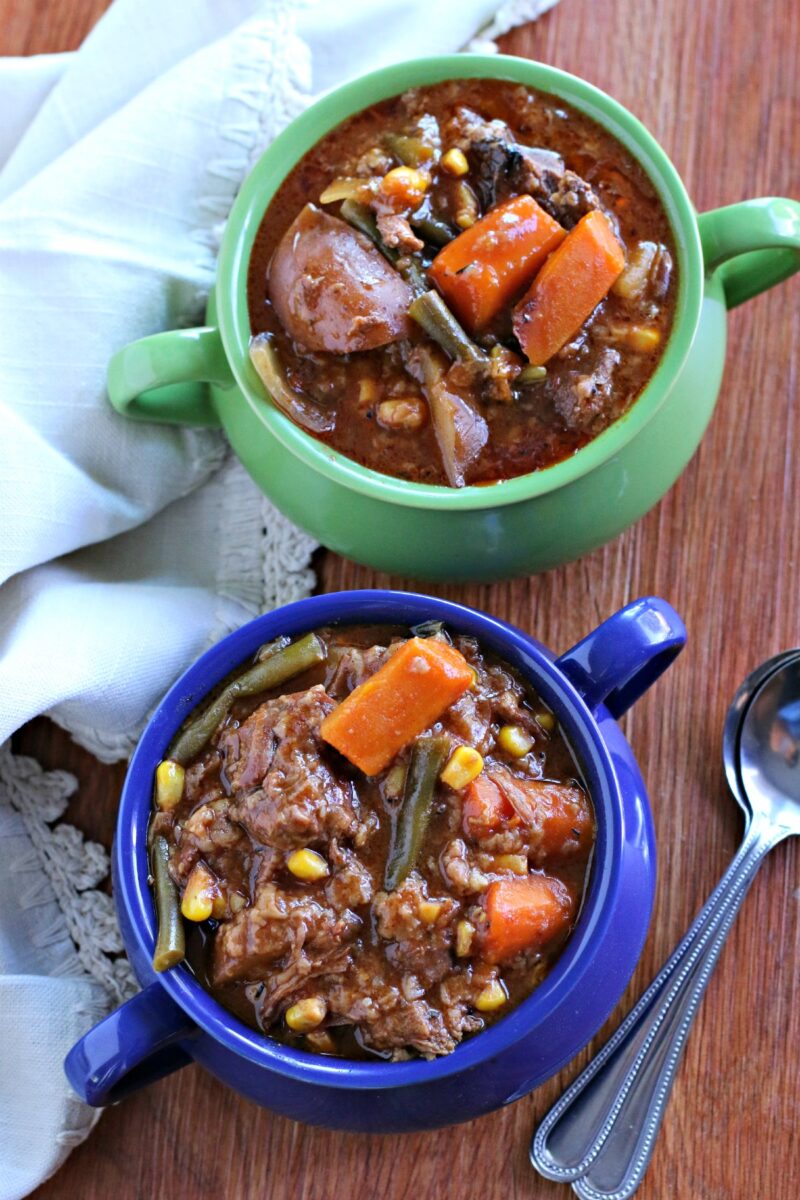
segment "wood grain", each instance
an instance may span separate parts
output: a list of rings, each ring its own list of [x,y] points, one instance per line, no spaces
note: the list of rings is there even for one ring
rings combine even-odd
[[[495,586],[431,588],[511,620],[560,650],[636,594],[661,593],[686,617],[690,645],[674,669],[627,719],[626,726],[651,791],[659,842],[660,870],[655,917],[639,969],[605,1036],[653,975],[723,871],[741,832],[735,808],[725,791],[720,761],[720,731],[729,700],[742,677],[761,659],[800,640],[800,459],[797,452],[800,284],[795,280],[733,312],[724,387],[710,430],[689,468],[662,503],[633,529],[584,560],[536,578]],[[330,1200],[331,1196],[554,1200],[568,1190],[539,1179],[527,1164],[530,1130],[575,1071],[578,1064],[512,1108],[456,1129],[401,1138],[349,1136],[306,1128],[253,1107],[193,1067],[106,1113],[94,1134],[36,1195],[41,1200],[203,1199]],[[800,91],[797,80],[800,10],[796,1],[694,0],[565,0],[539,22],[506,38],[503,48],[571,70],[607,90],[642,118],[670,153],[700,210],[759,194],[800,195]],[[796,844],[774,852],[753,888],[711,985],[680,1071],[651,1169],[639,1193],[643,1200],[752,1200],[795,1200],[800,1192],[798,1044],[800,1040],[800,858]],[[82,787],[69,816],[108,845],[122,770],[100,767],[50,724],[39,720],[19,733],[17,747],[77,773]],[[99,0],[0,0],[4,52],[25,53],[74,46],[105,5]],[[388,583],[389,578],[326,554],[318,561],[320,584],[326,590]]]

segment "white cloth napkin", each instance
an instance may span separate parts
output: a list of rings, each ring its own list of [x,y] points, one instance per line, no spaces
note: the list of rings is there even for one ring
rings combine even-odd
[[[495,11],[491,0],[351,0],[350,4],[274,0],[116,0],[77,53],[0,61],[0,527],[0,1200],[23,1197],[53,1171],[96,1119],[62,1084],[61,1062],[68,1047],[107,1006],[129,993],[131,978],[125,960],[106,957],[120,948],[110,903],[96,887],[107,867],[104,853],[66,826],[53,827],[74,784],[60,772],[45,775],[29,760],[14,759],[2,742],[31,716],[46,712],[99,757],[110,761],[128,755],[149,713],[176,675],[211,642],[259,611],[307,593],[314,582],[308,564],[315,543],[274,510],[229,455],[219,432],[130,423],[109,409],[104,377],[110,354],[136,337],[201,320],[222,228],[242,176],[273,137],[315,95],[361,71],[420,54],[457,50],[480,31],[480,49],[492,49],[490,38],[550,7],[556,0],[518,0]]]

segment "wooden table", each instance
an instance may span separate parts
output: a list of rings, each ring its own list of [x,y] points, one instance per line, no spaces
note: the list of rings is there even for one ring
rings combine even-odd
[[[564,649],[607,614],[638,594],[663,594],[684,614],[691,640],[679,663],[625,721],[651,792],[659,841],[660,875],[652,930],[630,989],[596,1044],[606,1037],[655,972],[712,888],[736,847],[741,824],[723,781],[719,742],[727,705],[740,680],[760,660],[800,640],[800,517],[798,280],[794,280],[732,314],[728,364],[718,409],[701,449],[671,494],[635,528],[584,560],[536,578],[492,586],[432,588],[528,628],[553,648]],[[329,1200],[337,1196],[467,1200],[555,1200],[569,1192],[534,1175],[526,1157],[531,1129],[575,1072],[578,1062],[532,1096],[468,1126],[401,1138],[343,1135],[304,1127],[251,1106],[195,1067],[182,1071],[105,1114],[98,1128],[55,1177],[35,1194],[42,1200],[113,1200],[225,1197],[229,1200]],[[800,194],[800,88],[797,83],[800,10],[796,0],[704,0],[565,0],[539,22],[506,38],[503,48],[574,71],[607,90],[643,119],[669,152],[700,210],[760,194]],[[679,1074],[641,1200],[795,1200],[799,1193],[800,1045],[800,855],[795,844],[779,848],[761,872],[713,979]],[[35,721],[15,738],[19,749],[76,772],[82,786],[68,816],[92,836],[109,844],[123,768],[101,767],[46,721]],[[2,52],[20,54],[74,48],[107,4],[102,0],[0,0]],[[317,563],[322,590],[386,584],[390,578],[324,553]]]

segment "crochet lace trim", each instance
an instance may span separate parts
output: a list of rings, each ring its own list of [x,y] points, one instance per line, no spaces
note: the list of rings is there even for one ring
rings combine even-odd
[[[136,983],[124,950],[111,896],[98,889],[110,870],[108,855],[101,845],[87,840],[70,824],[57,824],[78,784],[73,775],[61,770],[45,772],[33,758],[12,755],[9,742],[0,747],[0,804],[6,803],[19,815],[32,847],[32,855],[24,855],[8,866],[18,878],[18,900],[23,910],[47,903],[50,891],[58,903],[63,921],[57,915],[39,925],[32,940],[42,951],[63,942],[75,949],[60,957],[57,975],[88,975],[103,987],[112,1003],[121,1003],[136,991]]]

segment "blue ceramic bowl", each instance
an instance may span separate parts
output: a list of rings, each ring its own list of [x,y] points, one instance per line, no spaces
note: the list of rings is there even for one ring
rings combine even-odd
[[[377,1132],[423,1130],[470,1119],[521,1097],[552,1075],[591,1039],[618,1001],[636,964],[649,924],[655,880],[655,841],[644,785],[630,749],[613,718],[619,717],[667,667],[686,641],[683,623],[668,603],[652,598],[637,600],[616,613],[560,658],[515,628],[469,608],[421,595],[379,590],[324,595],[307,599],[257,618],[210,649],[174,685],[151,719],[132,759],[121,800],[113,857],[116,902],[126,948],[144,990],[92,1029],[68,1054],[65,1072],[76,1091],[87,1103],[101,1107],[194,1060],[246,1097],[301,1121],[342,1129]],[[493,1027],[460,1044],[452,1054],[436,1060],[395,1063],[338,1060],[293,1050],[246,1027],[205,992],[184,963],[160,976],[150,966],[156,933],[146,847],[154,769],[185,717],[224,676],[251,657],[259,646],[280,634],[296,635],[330,623],[393,623],[408,625],[430,618],[444,620],[451,629],[475,637],[521,671],[556,714],[584,772],[597,815],[597,842],[587,894],[576,928],[553,970],[532,996]]]

